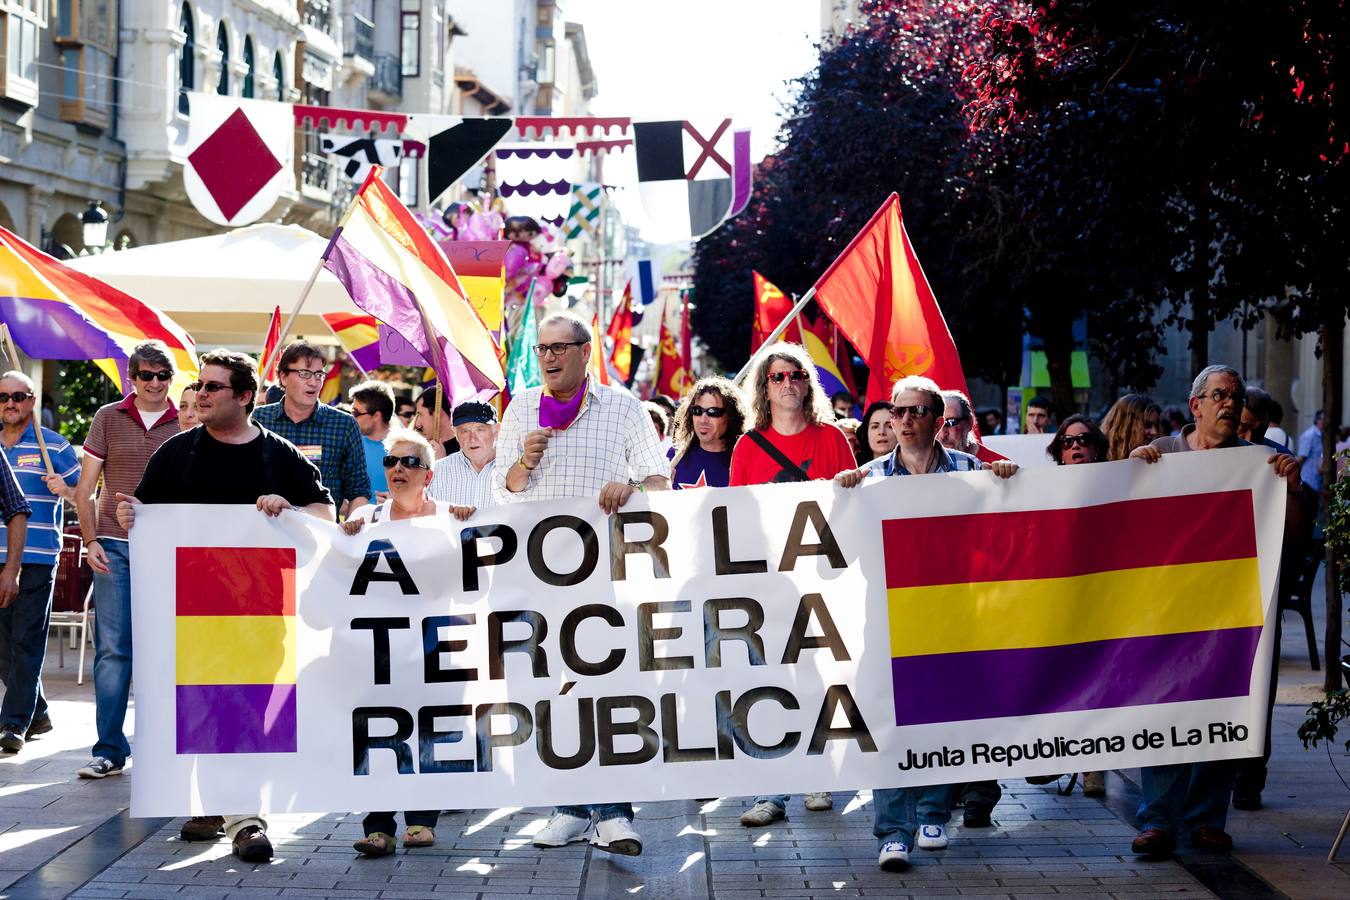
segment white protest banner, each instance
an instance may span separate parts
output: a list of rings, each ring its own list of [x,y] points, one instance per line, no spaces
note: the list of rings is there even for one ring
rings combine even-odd
[[[1258,755],[1262,748],[1285,488],[1260,449],[1236,449],[1021,472],[1005,482],[986,472],[878,479],[850,491],[825,482],[635,495],[620,513],[606,518],[592,499],[484,509],[464,524],[446,517],[382,523],[348,537],[330,523],[289,511],[274,521],[247,507],[149,506],[139,510],[131,544],[137,716],[133,809],[136,816],[597,803],[929,784]]]

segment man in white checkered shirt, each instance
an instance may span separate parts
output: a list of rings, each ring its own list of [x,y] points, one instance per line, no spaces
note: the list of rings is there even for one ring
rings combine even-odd
[[[452,415],[452,426],[461,450],[436,461],[433,468],[433,477],[428,490],[433,500],[449,503],[457,518],[467,518],[474,511],[495,505],[493,478],[497,429],[497,414],[491,405],[476,401],[466,401],[455,406]]]
[[[540,325],[536,347],[546,388],[530,388],[512,399],[505,412],[497,440],[494,480],[497,499],[500,503],[597,496],[602,510],[610,515],[624,505],[639,483],[644,490],[668,490],[669,465],[646,412],[633,395],[598,383],[587,377],[592,337],[589,325],[573,313],[563,312],[547,316]],[[625,855],[641,854],[641,838],[632,826],[633,811],[630,803],[558,807],[547,825],[532,839],[535,846],[554,847],[588,839],[596,848]],[[547,398],[554,414],[571,418],[567,427],[540,428],[540,407]],[[581,404],[572,419],[572,406],[579,399]]]

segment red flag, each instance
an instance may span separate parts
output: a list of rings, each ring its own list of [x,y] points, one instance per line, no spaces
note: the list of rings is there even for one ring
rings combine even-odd
[[[656,371],[655,392],[679,400],[690,384],[687,362],[687,358],[676,342],[676,337],[671,328],[669,317],[663,309]],[[683,318],[681,328],[682,334],[687,328],[687,305],[682,314]]]
[[[274,380],[277,366],[276,351],[280,342],[281,314],[279,305],[274,308],[269,325],[262,352],[260,363],[263,368],[260,377],[261,383],[266,384]]]
[[[599,328],[599,313],[598,308],[593,315],[593,333],[596,337],[591,343],[592,347],[589,368],[590,374],[595,377],[598,383],[604,385],[610,384],[609,374],[605,363]]]
[[[794,304],[780,289],[757,272],[752,271],[755,297],[755,314],[752,327],[751,350],[752,354],[760,348],[766,339],[786,316],[791,312]],[[779,338],[785,341],[801,343],[802,339],[798,322],[792,322]]]
[[[898,196],[893,193],[815,285],[817,304],[868,362],[875,386],[869,386],[869,396],[887,397],[895,381],[906,375],[925,375],[944,389],[957,389],[969,393],[954,342],[903,227]]]
[[[610,360],[620,378],[627,383],[631,376],[632,354],[631,340],[632,324],[632,305],[631,280],[625,286],[622,298],[615,312],[607,331],[607,336],[611,339],[612,345]]]

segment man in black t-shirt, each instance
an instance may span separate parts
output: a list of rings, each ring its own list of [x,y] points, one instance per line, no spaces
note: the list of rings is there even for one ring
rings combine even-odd
[[[319,470],[292,443],[250,421],[259,386],[253,359],[243,354],[219,349],[201,356],[201,380],[195,384],[200,425],[169,439],[151,456],[134,497],[118,493],[117,519],[129,533],[134,524],[136,505],[153,503],[252,504],[268,516],[278,516],[285,509],[299,509],[331,523],[336,517],[332,497],[320,482]],[[181,835],[185,840],[215,840],[223,829],[232,842],[234,854],[249,863],[270,860],[273,850],[266,833],[266,823],[260,815],[241,816],[195,816],[182,826]]]

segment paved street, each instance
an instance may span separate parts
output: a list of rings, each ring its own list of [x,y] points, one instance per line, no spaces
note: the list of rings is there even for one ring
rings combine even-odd
[[[131,820],[127,815],[130,778],[154,776],[132,767],[125,776],[90,783],[73,777],[94,738],[92,686],[76,686],[71,653],[64,670],[57,668],[54,641],[47,677],[57,730],[0,759],[0,887],[0,898],[326,897],[483,898],[510,895],[559,898],[652,897],[706,898],[901,896],[1068,897],[1350,897],[1350,846],[1335,866],[1325,864],[1327,850],[1350,799],[1322,751],[1304,754],[1293,733],[1320,677],[1309,671],[1301,627],[1286,619],[1281,698],[1292,702],[1277,707],[1276,751],[1263,812],[1232,812],[1229,825],[1240,850],[1229,858],[1184,852],[1174,861],[1139,863],[1128,851],[1137,772],[1111,773],[1106,801],[1056,796],[1053,789],[1006,780],[994,830],[968,831],[955,827],[950,849],[937,853],[916,852],[912,872],[894,876],[877,870],[868,793],[837,793],[833,812],[809,813],[795,796],[786,822],[755,831],[736,822],[745,800],[658,803],[640,807],[637,824],[648,844],[641,858],[618,858],[577,846],[543,852],[528,843],[547,816],[541,808],[447,813],[439,820],[437,847],[373,860],[357,858],[350,846],[360,833],[360,813],[276,817],[270,827],[278,856],[267,866],[240,865],[225,842],[206,846],[179,841],[179,820]],[[1350,775],[1350,754],[1333,754],[1343,773]]]

